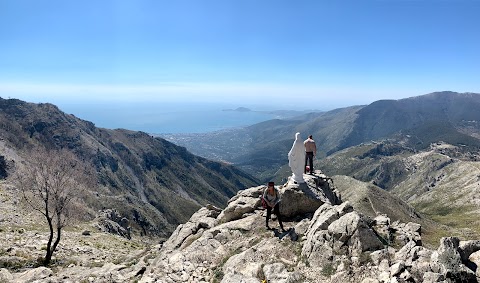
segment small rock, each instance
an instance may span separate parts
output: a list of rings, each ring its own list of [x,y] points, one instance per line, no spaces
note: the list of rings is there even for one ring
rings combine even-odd
[[[1,268],[0,271],[0,282],[9,282],[13,280],[13,276],[7,269],[3,268]]]
[[[91,235],[91,231],[87,230],[86,230],[82,232],[82,235],[86,236],[90,236]]]
[[[379,281],[382,282],[389,282],[390,280],[390,273],[388,272],[381,272],[378,277]]]
[[[477,278],[480,278],[480,267],[479,269],[480,263],[480,251],[478,251],[473,253],[468,257],[469,261],[473,263],[477,266],[476,273]]]
[[[40,281],[53,275],[53,273],[51,269],[44,267],[40,267],[38,268],[32,269],[19,274],[18,273],[18,277],[16,277],[16,281],[21,282],[25,282]]]
[[[478,251],[480,251],[480,240],[472,240],[470,241],[460,241],[459,246],[459,252],[463,262],[467,261],[472,253],[474,253]]]
[[[402,261],[396,263],[390,267],[390,274],[392,277],[395,276],[399,275],[404,269],[405,267],[405,263]]]
[[[425,272],[423,276],[423,281],[421,282],[426,283],[441,282],[445,280],[445,278],[442,274],[431,272]]]
[[[404,280],[405,281],[409,281],[412,277],[412,276],[408,270],[405,270],[400,274],[399,278]]]

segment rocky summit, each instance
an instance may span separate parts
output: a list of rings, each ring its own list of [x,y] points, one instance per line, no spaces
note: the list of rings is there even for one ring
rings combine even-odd
[[[212,205],[201,208],[185,223],[178,226],[169,239],[162,244],[146,248],[140,245],[132,249],[127,239],[109,234],[125,247],[121,249],[113,248],[110,253],[122,253],[122,257],[107,255],[97,258],[93,251],[106,250],[93,240],[102,232],[94,231],[82,234],[83,240],[75,242],[88,247],[66,247],[67,243],[73,245],[74,241],[69,241],[61,248],[75,250],[77,257],[87,249],[94,264],[85,260],[72,261],[66,264],[55,264],[50,268],[43,267],[14,270],[4,268],[0,269],[0,282],[207,282],[364,282],[477,282],[480,277],[480,270],[476,269],[480,261],[480,241],[462,241],[454,237],[441,238],[438,249],[428,249],[422,245],[421,224],[392,221],[387,215],[367,216],[355,210],[347,200],[343,202],[332,180],[317,170],[314,175],[303,175],[307,183],[301,184],[290,182],[277,187],[283,197],[280,205],[285,231],[281,231],[275,219],[270,220],[270,230],[265,227],[265,211],[262,207],[260,198],[266,186],[254,187],[238,192],[223,210]],[[13,242],[15,237],[20,239],[25,232],[6,231]],[[27,247],[17,246],[1,253],[14,253]],[[35,246],[31,239],[28,246]],[[111,239],[107,245],[114,245]]]

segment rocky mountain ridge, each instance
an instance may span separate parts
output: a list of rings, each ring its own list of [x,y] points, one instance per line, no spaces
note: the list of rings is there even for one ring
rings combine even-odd
[[[480,148],[480,94],[451,92],[445,91],[399,100],[380,100],[364,106],[353,106],[320,113],[312,113],[299,116],[290,119],[272,120],[239,129],[195,135],[178,135],[166,137],[170,141],[186,147],[196,154],[218,160],[223,160],[234,164],[265,181],[272,179],[281,180],[279,168],[288,163],[287,156],[296,132],[300,132],[305,140],[311,133],[318,144],[318,158],[324,157],[346,148],[375,140],[394,139],[415,150],[422,150],[429,147],[431,143],[442,141],[455,145],[462,145],[475,149]]]
[[[278,187],[282,195],[281,212],[284,216],[284,224],[288,231],[283,232],[278,229],[267,230],[260,198],[265,186],[254,187],[241,191],[229,201],[224,210],[211,205],[201,208],[185,223],[180,225],[163,245],[126,255],[124,261],[106,262],[101,266],[85,269],[79,262],[53,268],[40,267],[16,273],[0,268],[0,277],[8,282],[205,282],[375,282],[477,282],[480,276],[477,266],[480,262],[480,241],[465,241],[452,237],[442,238],[437,249],[429,249],[422,246],[422,226],[413,222],[391,221],[387,215],[380,214],[373,218],[364,215],[355,210],[348,201],[343,201],[331,179],[317,171],[314,175],[304,175],[306,184],[287,183]]]
[[[83,198],[89,209],[89,218],[95,217],[98,210],[116,209],[120,215],[128,219],[129,224],[135,233],[139,234],[163,237],[168,237],[178,224],[184,222],[200,207],[209,203],[221,206],[239,190],[257,184],[258,180],[232,166],[222,163],[215,162],[193,155],[185,149],[160,138],[155,138],[148,134],[121,129],[114,130],[98,128],[92,123],[62,112],[53,104],[33,104],[14,99],[0,99],[0,175],[8,176],[19,165],[28,162],[28,152],[40,147],[57,149],[65,148],[72,152],[81,160],[93,167],[97,175],[92,177],[98,180],[98,186],[89,190]]]
[[[358,180],[376,185],[389,192],[416,208],[421,213],[437,222],[449,226],[448,234],[460,236],[467,238],[476,238],[480,236],[480,230],[476,227],[480,224],[478,220],[480,215],[478,194],[480,193],[480,152],[464,146],[457,146],[443,142],[432,143],[429,148],[419,151],[413,149],[398,142],[385,140],[386,141],[366,143],[340,151],[324,159],[318,161],[317,166],[327,174],[337,174],[351,176]]]

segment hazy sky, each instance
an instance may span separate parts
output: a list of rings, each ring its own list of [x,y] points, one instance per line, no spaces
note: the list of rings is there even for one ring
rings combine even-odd
[[[480,92],[480,0],[354,0],[350,1],[292,0],[106,0],[80,1],[0,0],[0,96],[18,98],[33,102],[126,101],[139,100],[143,102],[174,101],[208,101],[229,102],[247,105],[261,104],[321,109],[367,103],[380,99],[409,97],[436,91]]]

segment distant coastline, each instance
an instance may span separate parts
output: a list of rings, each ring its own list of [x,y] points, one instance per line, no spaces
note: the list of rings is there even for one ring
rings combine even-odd
[[[127,103],[109,103],[101,104],[98,103],[94,104],[73,104],[59,105],[60,109],[66,112],[85,120],[92,121],[96,126],[111,129],[122,128],[132,130],[141,131],[152,134],[198,133],[204,133],[247,126],[273,119],[286,119],[312,112],[319,112],[318,110],[312,111],[279,110],[265,111],[258,111],[244,106],[228,108],[223,105],[201,104],[170,103],[154,104],[139,103],[135,104]]]
[[[252,112],[252,110],[248,108],[244,107],[239,107],[235,109],[225,109],[221,111],[225,111],[229,112],[227,111],[243,112]]]

